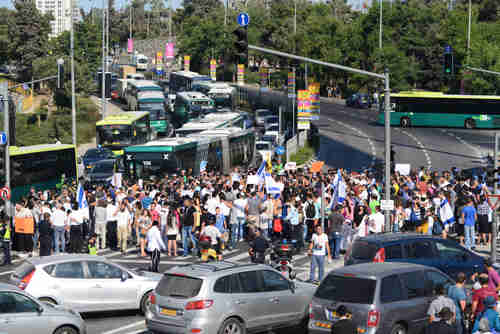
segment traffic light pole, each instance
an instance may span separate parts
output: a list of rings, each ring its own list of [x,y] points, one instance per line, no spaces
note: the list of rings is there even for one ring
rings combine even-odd
[[[6,135],[6,142],[4,152],[4,157],[5,179],[5,186],[10,190],[10,167],[9,144],[10,140],[9,131],[9,107],[8,94],[9,96],[8,90],[9,90],[7,81],[2,81],[2,87],[1,92],[2,90],[4,117],[4,131]],[[6,199],[5,212],[10,215],[10,202]]]
[[[492,235],[491,233],[492,239],[490,240],[491,248],[491,257],[493,262],[497,262],[497,246],[498,224],[498,219],[497,210],[495,209],[492,216]],[[498,175],[496,171],[498,167],[498,154],[499,136],[498,132],[495,132],[494,160],[494,168],[495,172],[494,177],[494,194],[497,195],[498,183],[497,179]]]
[[[248,45],[248,49],[270,54],[291,59],[295,59],[301,61],[339,69],[344,71],[356,73],[384,80],[385,84],[385,146],[386,150],[385,155],[385,200],[390,201],[390,174],[391,170],[390,151],[391,138],[390,125],[390,95],[389,72],[386,68],[385,74],[380,74],[337,64],[326,62],[279,51],[274,50],[253,45]],[[390,212],[385,209],[385,231],[390,231]]]

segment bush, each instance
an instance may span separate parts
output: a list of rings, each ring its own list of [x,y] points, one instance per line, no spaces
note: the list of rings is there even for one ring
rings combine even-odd
[[[306,144],[305,146],[299,149],[296,153],[291,155],[290,160],[296,162],[297,166],[302,165],[309,161],[309,160],[313,158],[315,151],[309,144]]]

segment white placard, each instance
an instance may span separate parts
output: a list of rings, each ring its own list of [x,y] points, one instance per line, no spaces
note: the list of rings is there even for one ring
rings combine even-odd
[[[392,200],[381,200],[381,210],[386,211],[384,210],[390,211],[394,210],[394,201]]]
[[[259,177],[256,175],[249,175],[247,178],[247,182],[245,183],[250,184],[257,185],[261,182],[259,182]]]
[[[406,176],[410,175],[411,164],[395,164],[395,171],[400,173],[402,175]]]

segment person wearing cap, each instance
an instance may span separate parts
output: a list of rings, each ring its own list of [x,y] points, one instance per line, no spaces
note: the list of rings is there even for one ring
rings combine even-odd
[[[456,334],[456,328],[450,324],[450,323],[453,318],[453,313],[450,308],[445,306],[441,308],[439,312],[436,314],[439,318],[439,321],[434,321],[429,324],[425,329],[424,334]]]
[[[484,299],[483,303],[485,308],[483,312],[482,312],[476,316],[473,329],[473,333],[479,330],[479,325],[482,319],[484,318],[488,319],[489,328],[496,331],[500,331],[500,318],[498,312],[496,311],[497,301],[497,296],[489,296]]]
[[[456,312],[454,300],[446,296],[446,292],[445,288],[443,284],[438,284],[435,289],[436,297],[431,303],[427,312],[430,322],[437,322],[441,320],[438,314],[440,310],[446,307],[452,312],[453,318]]]
[[[358,334],[357,328],[352,320],[352,315],[345,305],[341,305],[337,307],[335,313],[340,319],[334,323],[331,328],[331,334]]]

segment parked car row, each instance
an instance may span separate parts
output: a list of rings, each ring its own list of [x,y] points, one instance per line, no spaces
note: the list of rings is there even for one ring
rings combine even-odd
[[[162,274],[131,270],[99,256],[83,255],[59,255],[40,258],[27,258],[10,276],[10,285],[0,284],[0,328],[10,333],[25,333],[31,328],[39,333],[62,334],[86,334],[85,324],[78,312],[136,309],[144,313],[148,329],[154,333],[235,333],[258,332],[294,327],[299,334],[308,330],[311,334],[329,333],[333,324],[340,318],[336,311],[341,305],[348,308],[359,333],[379,334],[386,333],[396,334],[418,333],[428,321],[427,310],[437,286],[454,284],[453,277],[459,272],[471,273],[485,270],[484,259],[450,240],[415,234],[379,234],[357,239],[345,259],[345,266],[329,272],[319,286],[298,280],[291,280],[269,266],[260,264],[245,264],[222,261],[213,263],[189,264],[174,267]]]

